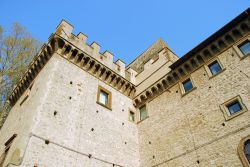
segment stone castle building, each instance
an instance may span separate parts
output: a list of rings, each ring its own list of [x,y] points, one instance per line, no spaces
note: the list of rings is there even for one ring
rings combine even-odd
[[[9,98],[12,108],[7,119],[0,132],[0,166],[47,167],[173,167],[248,167],[250,163],[250,44],[250,8],[249,8],[189,52],[180,58],[160,39],[128,65],[121,60],[113,61],[113,54],[108,51],[100,54],[100,45],[94,42],[90,45],[86,44],[87,36],[82,33],[76,35],[72,34],[73,26],[65,21],[61,22],[29,67]]]

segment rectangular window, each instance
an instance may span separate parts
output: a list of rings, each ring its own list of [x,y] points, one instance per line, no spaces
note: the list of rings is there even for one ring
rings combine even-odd
[[[97,103],[109,109],[111,109],[112,100],[112,96],[111,92],[104,88],[100,86],[98,87],[97,102]]]
[[[192,88],[193,90],[193,85],[191,79],[190,78],[186,80],[182,83],[183,85],[184,91],[187,92],[191,90]]]
[[[7,140],[4,145],[5,145],[5,149],[3,153],[2,154],[1,156],[0,154],[0,167],[2,166],[4,162],[10,148],[12,143],[14,142],[12,141],[16,138],[17,134],[13,134],[15,135],[11,135],[13,136]]]
[[[246,56],[250,54],[250,41],[248,40],[239,45],[239,48],[243,55]]]
[[[239,102],[237,101],[233,101],[235,102],[230,103],[226,106],[228,110],[231,115],[241,111],[242,109],[242,108]]]
[[[135,113],[131,111],[129,113],[129,120],[133,122],[135,121]]]
[[[148,116],[146,108],[146,105],[142,106],[139,110],[140,110],[140,119],[141,121],[147,118]]]
[[[220,105],[220,107],[223,112],[224,116],[226,120],[229,120],[247,111],[247,109],[242,100],[240,96],[239,95],[227,101]]]
[[[215,75],[219,73],[222,69],[218,61],[217,60],[208,65],[209,68],[213,76],[214,75]]]

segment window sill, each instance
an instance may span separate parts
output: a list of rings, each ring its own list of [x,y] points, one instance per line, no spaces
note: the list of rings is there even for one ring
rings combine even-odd
[[[112,108],[107,106],[103,104],[98,101],[95,102],[100,105],[101,105],[101,106],[106,108],[107,109],[111,110],[112,112]]]
[[[240,60],[242,60],[250,56],[250,54],[245,55],[241,54],[244,55],[240,57]]]
[[[137,122],[137,124],[138,124],[149,118],[149,116],[146,117],[146,118]]]
[[[136,122],[137,121],[127,120],[130,122],[135,124]]]
[[[248,111],[246,110],[242,110],[238,112],[231,115],[225,115],[225,120],[228,121]]]
[[[209,79],[211,79],[217,76],[222,73],[227,69],[225,68],[223,69],[219,72],[216,74],[209,76]]]
[[[186,96],[188,94],[193,91],[197,89],[197,87],[193,87],[192,89],[182,94],[182,97]]]

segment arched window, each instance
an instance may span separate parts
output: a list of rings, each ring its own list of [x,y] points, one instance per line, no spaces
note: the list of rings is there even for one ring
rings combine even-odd
[[[244,152],[249,164],[250,164],[250,139],[248,139],[245,143],[244,148]]]
[[[239,145],[238,147],[238,151],[239,155],[244,167],[249,167],[250,165],[250,135],[246,137],[241,140]]]

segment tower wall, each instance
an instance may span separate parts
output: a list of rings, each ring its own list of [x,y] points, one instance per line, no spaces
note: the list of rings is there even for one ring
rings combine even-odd
[[[18,166],[18,165],[22,164],[23,158],[25,156],[27,144],[28,144],[33,132],[35,128],[39,122],[39,117],[38,113],[42,110],[43,106],[46,102],[47,96],[49,94],[50,88],[52,84],[51,81],[54,75],[55,65],[55,61],[49,61],[40,72],[26,91],[22,95],[16,103],[12,108],[0,132],[0,154],[3,155],[5,147],[5,143],[15,134],[17,134],[12,143],[7,155],[5,162],[3,166],[14,164]]]
[[[128,121],[128,110],[133,109],[132,100],[93,76],[78,67],[56,53],[49,62],[53,62],[55,70],[50,81],[46,81],[51,83],[49,92],[41,108],[36,115],[38,121],[32,132],[33,134],[29,141],[22,166],[30,166],[36,164],[39,166],[91,166],[95,167],[112,166],[113,164],[117,166],[139,166],[139,159],[138,144],[137,129],[136,125]],[[111,91],[113,97],[112,102],[112,110],[106,108],[96,103],[97,99],[97,93],[99,85]],[[51,71],[47,71],[48,76]],[[49,143],[45,143],[46,139]]]

